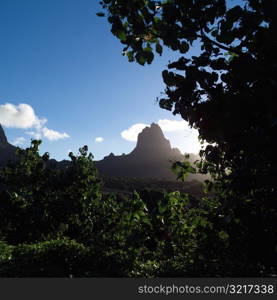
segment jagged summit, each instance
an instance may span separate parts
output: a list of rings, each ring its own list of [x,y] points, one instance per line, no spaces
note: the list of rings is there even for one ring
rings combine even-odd
[[[111,177],[115,176],[119,177],[144,178],[148,178],[172,180],[176,180],[176,176],[171,172],[171,166],[173,161],[183,160],[184,158],[179,149],[175,148],[171,148],[170,142],[165,137],[159,125],[152,123],[150,127],[145,127],[138,136],[137,144],[134,150],[129,154],[117,156],[112,153],[104,158],[103,160],[95,162],[100,174],[106,176]],[[0,166],[5,164],[8,160],[12,160],[16,159],[15,153],[16,147],[7,142],[7,137],[0,123]],[[64,161],[58,162],[54,160],[50,160],[52,166],[66,167],[70,162],[68,161]],[[191,175],[191,180],[196,178],[195,175]]]
[[[8,143],[8,141],[4,131],[1,124],[0,125],[0,146],[6,146]]]
[[[0,123],[0,165],[5,164],[8,160],[12,160],[15,159],[15,151],[16,147],[8,143],[8,141],[4,131]]]
[[[170,142],[165,137],[159,125],[153,122],[150,126],[145,128],[139,133],[136,146],[132,152],[128,154],[117,156],[111,154],[105,157],[103,160],[96,162],[96,166],[98,167],[100,174],[107,176],[132,177],[143,177],[173,179],[177,179],[170,169],[172,161],[178,160],[182,160],[183,157],[179,149],[175,148],[171,148]]]
[[[170,157],[177,154],[181,155],[180,151],[177,152],[171,148],[170,142],[165,137],[159,125],[153,122],[150,127],[144,128],[140,134],[139,132],[136,148],[129,154],[133,156],[144,157],[153,160],[157,159],[157,157],[161,157],[165,158]]]
[[[107,159],[111,159],[116,156],[111,152],[108,156],[104,157]]]
[[[142,130],[143,131],[138,134],[137,148],[141,143],[146,142],[151,144],[155,144],[160,142],[164,143],[165,140],[169,143],[169,141],[165,139],[163,132],[162,131],[159,125],[152,123],[150,127],[147,127]]]

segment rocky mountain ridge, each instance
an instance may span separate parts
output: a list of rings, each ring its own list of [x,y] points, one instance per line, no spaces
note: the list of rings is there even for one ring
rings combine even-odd
[[[0,166],[9,160],[11,160],[15,159],[15,153],[16,147],[7,142],[8,141],[4,131],[1,125],[0,123]]]
[[[104,157],[104,159],[96,162],[96,165],[101,175],[106,176],[124,177],[133,178],[152,178],[170,180],[176,180],[176,175],[171,170],[171,166],[174,161],[181,161],[185,159],[179,149],[175,148],[171,148],[170,142],[165,137],[159,125],[152,123],[150,127],[146,127],[139,133],[136,146],[131,153],[124,155],[116,156],[112,153],[108,156]],[[192,160],[196,160],[198,158],[193,154]],[[193,174],[191,180],[195,177]]]
[[[171,167],[172,163],[176,161],[183,161],[186,157],[176,148],[171,148],[170,142],[165,137],[160,127],[153,122],[150,127],[146,127],[139,133],[136,148],[128,154],[116,156],[112,153],[101,160],[94,162],[101,176],[108,177],[147,178],[169,180],[176,180],[176,175],[172,172]],[[16,147],[9,144],[4,131],[0,123],[0,165],[2,165],[9,160],[15,159],[15,153]],[[63,168],[67,166],[70,162],[66,160],[59,162],[53,159],[50,160],[51,165]],[[193,175],[189,175],[188,180],[198,179],[196,180],[207,179],[205,178],[201,178],[201,175]],[[199,157],[194,154],[190,154],[190,161],[193,162]]]

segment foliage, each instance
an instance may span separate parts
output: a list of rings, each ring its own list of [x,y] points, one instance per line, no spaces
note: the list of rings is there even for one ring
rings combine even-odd
[[[167,192],[148,190],[125,195],[100,194],[99,183],[91,155],[87,155],[87,147],[81,148],[79,157],[70,153],[71,161],[68,165],[61,167],[50,161],[47,154],[39,156],[39,142],[33,141],[30,148],[17,151],[18,159],[1,169],[1,178],[5,185],[0,202],[1,208],[1,217],[0,230],[2,240],[1,244],[0,275],[7,277],[89,277],[93,276],[116,277],[120,276],[129,277],[148,276],[187,275],[192,269],[200,244],[201,230],[211,226],[204,209],[196,206],[195,199],[191,200],[188,195],[177,192]]]
[[[156,54],[161,55],[165,46],[179,53],[179,59],[168,64],[168,69],[163,71],[162,76],[166,87],[164,95],[159,101],[161,107],[181,116],[193,127],[199,130],[200,139],[209,143],[200,151],[201,159],[197,166],[201,172],[211,174],[213,181],[207,182],[207,190],[213,190],[215,194],[214,199],[219,202],[219,213],[223,220],[222,225],[229,238],[228,255],[234,259],[233,270],[229,267],[230,272],[242,272],[241,266],[246,267],[245,271],[249,274],[273,274],[277,271],[276,260],[277,233],[275,224],[277,220],[276,199],[277,162],[275,157],[277,152],[275,140],[277,131],[276,121],[277,109],[275,98],[277,93],[276,43],[277,29],[277,2],[273,0],[243,0],[240,5],[233,6],[231,1],[219,0],[198,0],[194,1],[166,0],[160,1],[148,0],[122,1],[106,0],[101,2],[114,35],[119,38],[124,47],[123,53],[131,61],[135,61],[142,65],[151,64]],[[174,166],[181,180],[190,167],[180,163]],[[238,252],[242,253],[245,263],[234,255]],[[198,49],[193,53],[193,47]]]
[[[212,144],[201,153],[208,163],[204,164],[202,170],[211,172],[217,180],[229,175],[235,184],[239,185],[245,176],[250,176],[254,179],[245,183],[244,192],[259,187],[269,191],[275,187],[274,175],[276,175],[276,166],[274,156],[277,149],[271,144],[276,134],[276,112],[275,97],[277,85],[276,78],[276,16],[276,1],[268,0],[246,0],[240,5],[232,7],[225,0],[189,1],[172,0],[168,1],[147,1],[143,0],[129,1],[120,1],[108,0],[101,3],[107,13],[108,20],[112,27],[111,31],[125,46],[124,51],[130,50],[127,54],[131,61],[136,60],[139,64],[151,63],[154,57],[154,49],[161,55],[162,45],[186,55],[168,65],[169,70],[175,69],[176,71],[163,70],[163,79],[167,87],[165,91],[167,98],[160,99],[160,106],[182,116],[192,126],[199,130],[200,138]],[[197,44],[200,48],[199,55],[192,56],[186,53]],[[261,176],[266,180],[258,180]],[[262,105],[261,99],[266,99]]]
[[[177,179],[182,181],[186,181],[185,180],[189,174],[190,173],[196,173],[196,169],[187,161],[182,162],[178,161],[176,162],[174,162],[172,166],[172,171],[177,175]]]
[[[194,260],[198,254],[202,230],[212,225],[207,218],[207,211],[199,207],[192,208],[190,200],[187,195],[182,195],[178,192],[166,193],[149,191],[145,191],[140,194],[135,193],[131,196],[118,196],[110,197],[101,203],[104,205],[103,215],[98,219],[102,220],[101,227],[96,230],[97,234],[93,238],[99,248],[99,257],[104,256],[107,270],[107,262],[110,262],[109,266],[117,269],[109,269],[107,274],[115,276],[147,277],[160,276],[188,276],[193,269],[195,274],[198,272],[193,268]]]
[[[92,161],[92,155],[87,153],[87,147],[81,148],[79,156],[75,156],[70,152],[71,163],[64,168],[59,168],[50,162],[48,152],[41,156],[39,154],[39,147],[40,141],[32,141],[31,146],[25,150],[18,148],[18,160],[11,162],[0,171],[0,180],[7,187],[0,192],[0,234],[10,243],[14,244],[26,242],[34,242],[57,238],[64,235],[80,241],[86,240],[91,232],[93,226],[92,203],[100,198],[99,190],[100,186],[97,176],[97,172]]]
[[[11,251],[12,247],[6,243],[0,240],[0,263],[1,263],[5,262],[9,260],[11,256]]]
[[[9,260],[4,262],[1,259],[0,272],[0,276],[3,277],[75,277],[83,273],[84,259],[88,254],[88,250],[84,245],[76,243],[77,242],[67,239],[61,239],[59,240],[51,240],[33,244],[22,244],[12,247],[12,249]]]
[[[126,194],[102,194],[100,181],[92,159],[86,146],[80,149],[79,155],[70,154],[71,162],[62,166],[49,159],[49,154],[39,155],[39,141],[33,141],[30,147],[25,150],[18,150],[18,159],[0,170],[0,275],[14,277],[39,276],[86,277],[99,276],[110,277],[243,276],[271,276],[277,273],[276,256],[277,243],[276,178],[276,147],[274,141],[276,134],[276,54],[276,0],[244,0],[241,5],[233,6],[223,0],[182,1],[178,0],[103,0],[102,4],[112,28],[112,33],[119,38],[124,47],[123,54],[142,65],[149,64],[153,61],[155,54],[162,55],[164,46],[180,53],[180,58],[170,64],[162,74],[166,86],[165,95],[160,101],[160,106],[182,116],[192,126],[199,130],[201,140],[209,143],[200,153],[202,158],[196,166],[202,173],[211,173],[213,181],[206,181],[206,192],[214,191],[198,200],[184,193],[148,189]],[[186,163],[176,162],[173,168],[181,180],[196,170]],[[190,51],[194,45],[199,47],[199,54],[192,56]]]
[[[274,244],[274,231],[270,232],[263,231],[259,227],[261,223],[255,224],[257,220],[255,213],[259,216],[261,222],[267,221],[270,226],[272,219],[267,219],[270,213],[263,210],[264,218],[256,211],[256,204],[246,201],[243,207],[238,202],[237,211],[235,205],[223,207],[221,200],[212,195],[196,199],[184,193],[148,189],[126,194],[102,194],[91,154],[87,154],[87,147],[81,148],[79,156],[70,155],[72,161],[62,167],[50,160],[47,154],[40,156],[38,150],[39,142],[33,141],[30,148],[18,151],[18,159],[1,169],[1,176],[6,188],[1,193],[1,218],[0,229],[1,237],[0,276],[9,277],[135,277],[218,276],[256,276],[274,274],[272,249],[268,247],[264,252],[249,250],[255,246],[254,235],[249,235],[248,221],[255,230],[256,237],[267,245]],[[253,217],[247,219],[243,214]]]

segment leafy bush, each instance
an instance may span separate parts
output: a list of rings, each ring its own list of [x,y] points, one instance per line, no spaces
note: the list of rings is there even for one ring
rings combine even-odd
[[[0,264],[5,263],[5,262],[10,260],[12,251],[12,246],[11,246],[6,243],[2,241],[0,241]]]
[[[0,171],[0,179],[6,186],[5,190],[0,192],[0,235],[5,237],[5,240],[12,244],[22,243],[26,242],[30,243],[58,238],[64,235],[79,241],[85,241],[90,234],[93,226],[93,202],[97,201],[101,198],[100,189],[100,181],[97,176],[97,172],[92,161],[92,155],[87,153],[88,150],[86,146],[80,149],[80,156],[75,156],[70,152],[71,163],[66,166],[61,168],[53,164],[49,159],[49,153],[39,156],[39,149],[40,141],[32,141],[31,147],[24,150],[18,149],[18,160],[10,163]]]
[[[104,11],[97,15],[106,17],[111,26],[111,31],[124,46],[123,53],[131,63],[135,61],[141,65],[151,64],[156,55],[162,55],[164,47],[176,52],[178,57],[174,62],[170,62],[161,74],[166,87],[159,101],[160,107],[179,115],[198,131],[203,147],[200,153],[201,158],[197,168],[203,173],[210,173],[213,180],[207,184],[208,189],[212,189],[214,196],[207,201],[218,202],[217,214],[209,216],[214,229],[205,241],[198,241],[210,247],[226,237],[228,244],[226,255],[222,255],[213,247],[216,255],[208,255],[212,260],[202,265],[204,271],[239,276],[261,276],[277,274],[276,252],[277,246],[277,209],[276,205],[277,191],[276,179],[277,175],[276,145],[277,123],[276,119],[277,111],[276,101],[277,85],[276,52],[277,48],[276,37],[277,0],[243,0],[234,5],[229,1],[220,0],[194,1],[167,0],[157,1],[138,0],[133,2],[107,0],[100,2]],[[187,171],[193,171],[188,164],[178,163],[173,166],[181,179],[185,177]],[[194,51],[195,43],[199,46],[192,56],[190,50]]]
[[[0,176],[6,187],[0,194],[0,276],[11,277],[158,277],[217,276],[265,276],[275,274],[276,266],[274,258],[276,254],[276,244],[274,239],[276,232],[271,214],[261,202],[243,199],[230,203],[231,192],[226,196],[225,192],[196,199],[184,193],[147,190],[125,194],[101,194],[101,186],[92,159],[92,155],[87,153],[87,147],[81,148],[79,157],[70,153],[71,161],[66,166],[60,167],[50,161],[48,153],[40,156],[38,152],[39,142],[33,141],[31,147],[18,152],[19,159],[0,170]],[[256,238],[263,243],[258,245]]]
[[[51,240],[34,244],[21,244],[12,247],[12,249],[9,254],[11,256],[9,260],[2,260],[0,267],[0,276],[5,277],[68,277],[83,276],[84,259],[88,256],[88,249],[83,245],[78,243],[73,240],[65,239],[61,239],[59,240]]]

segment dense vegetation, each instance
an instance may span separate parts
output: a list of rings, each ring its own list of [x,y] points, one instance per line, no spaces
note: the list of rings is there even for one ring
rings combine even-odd
[[[145,190],[153,190],[163,192],[171,192],[178,191],[182,193],[187,193],[194,197],[198,199],[204,196],[203,187],[203,183],[199,181],[195,180],[182,182],[180,181],[172,181],[160,179],[142,178],[137,178],[115,177],[109,177],[105,176],[101,178],[103,183],[103,187],[102,191],[105,193],[112,193],[110,192],[130,194],[134,191],[141,192]]]
[[[238,253],[248,233],[240,219],[231,219],[227,221],[220,203],[212,196],[203,197],[197,201],[188,195],[177,191],[169,192],[149,189],[127,194],[114,194],[102,193],[102,184],[99,179],[91,155],[86,147],[81,148],[79,155],[75,156],[70,152],[71,163],[64,168],[60,168],[52,164],[48,154],[39,155],[39,142],[34,140],[27,150],[18,149],[18,160],[11,162],[1,169],[0,175],[2,184],[0,195],[0,277],[73,277],[110,276],[114,277],[163,276],[250,276],[271,275],[272,261],[261,252],[257,260],[255,251]]]
[[[202,160],[198,164],[198,171],[211,174],[213,180],[206,183],[206,189],[214,191],[196,200],[185,193],[148,190],[124,194],[104,194],[91,155],[86,147],[80,149],[80,155],[70,154],[71,164],[64,168],[58,168],[51,164],[48,153],[40,156],[38,152],[39,142],[33,141],[31,147],[18,152],[19,159],[1,170],[0,219],[0,276],[9,276],[173,276],[271,276],[277,273],[277,255],[276,158],[277,108],[275,99],[277,92],[277,64],[276,60],[277,36],[277,2],[273,0],[244,0],[241,5],[232,7],[223,0],[166,0],[162,1],[140,0],[103,0],[102,4],[112,26],[112,33],[120,39],[128,59],[142,65],[151,63],[154,58],[154,50],[161,55],[164,46],[180,53],[180,58],[169,65],[162,75],[166,85],[165,96],[160,101],[160,106],[180,115],[199,131],[201,140],[210,143],[201,153]],[[195,172],[188,163],[174,165],[180,179],[184,178],[187,171]],[[199,45],[200,53],[196,56],[184,56],[193,45]]]
[[[217,234],[220,247],[224,247],[226,240],[226,232],[211,232],[212,224],[207,215],[207,211],[211,212],[210,218],[215,212],[216,204],[205,200],[191,208],[189,196],[176,192],[169,193],[147,190],[139,194],[135,192],[128,195],[110,195],[101,193],[101,185],[91,155],[86,147],[80,149],[79,157],[70,153],[71,163],[65,168],[59,168],[51,163],[48,153],[39,156],[39,141],[33,141],[30,147],[25,150],[18,149],[18,159],[3,167],[0,174],[2,185],[0,199],[0,230],[1,242],[0,275],[7,276],[157,276],[196,274],[201,275],[196,265],[200,265],[204,272],[207,263],[200,250],[204,246],[206,235]],[[205,228],[205,234],[200,228]]]
[[[214,190],[214,196],[222,210],[221,214],[225,222],[223,227],[228,231],[231,251],[236,251],[244,256],[248,266],[260,265],[259,270],[267,273],[276,272],[277,244],[277,230],[275,225],[277,220],[277,174],[276,145],[275,141],[277,133],[277,106],[276,102],[277,86],[277,62],[275,53],[277,49],[277,2],[273,0],[243,0],[237,5],[225,0],[165,0],[161,1],[147,0],[103,0],[101,3],[104,10],[99,16],[106,16],[111,26],[111,32],[120,40],[124,47],[123,52],[130,62],[134,61],[142,65],[151,64],[156,55],[162,55],[163,48],[167,47],[180,57],[175,61],[170,63],[162,73],[163,80],[166,86],[163,96],[159,101],[161,108],[172,111],[174,115],[178,114],[193,127],[199,130],[200,139],[209,143],[200,153],[202,159],[198,166],[201,172],[211,174],[213,180],[206,187]],[[190,168],[184,164],[184,170]]]

